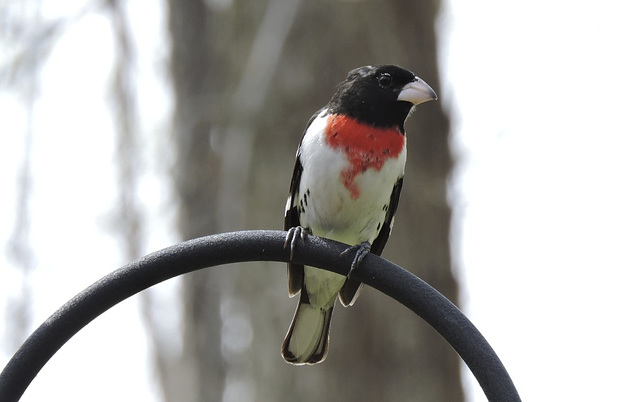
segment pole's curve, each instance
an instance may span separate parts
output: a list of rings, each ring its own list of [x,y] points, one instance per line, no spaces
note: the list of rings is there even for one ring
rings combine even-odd
[[[283,248],[286,231],[243,231],[213,235],[183,242],[148,255],[109,274],[82,291],[59,309],[34,331],[13,356],[0,374],[0,400],[4,402],[18,401],[37,374],[49,360],[66,342],[91,321],[110,308],[129,297],[160,282],[183,274],[208,267],[246,261],[289,261],[289,250]],[[520,398],[510,376],[489,344],[476,328],[452,303],[424,281],[400,267],[376,255],[369,254],[352,274],[353,278],[381,291],[408,307],[431,325],[448,341],[470,368],[490,402],[518,402]],[[326,269],[346,275],[349,271],[352,256],[339,256],[349,246],[322,238],[308,236],[303,244],[297,244],[293,261]]]

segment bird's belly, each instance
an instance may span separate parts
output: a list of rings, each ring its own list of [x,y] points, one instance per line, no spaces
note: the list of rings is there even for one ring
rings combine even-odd
[[[356,244],[366,241],[372,242],[376,238],[385,219],[393,187],[403,172],[404,162],[400,160],[390,159],[379,171],[371,169],[357,175],[349,189],[342,180],[342,167],[337,164],[328,169],[324,169],[324,174],[317,175],[306,183],[301,183],[301,189],[308,189],[309,191],[301,218],[301,225],[310,228],[313,234],[348,244]],[[359,192],[358,197],[354,199],[352,189],[355,185]]]

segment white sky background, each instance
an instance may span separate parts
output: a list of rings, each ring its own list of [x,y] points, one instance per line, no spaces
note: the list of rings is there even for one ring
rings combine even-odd
[[[635,385],[640,375],[640,294],[637,290],[640,268],[640,19],[640,0],[599,1],[543,0],[534,2],[450,0],[441,19],[443,87],[437,92],[454,117],[453,146],[458,166],[451,183],[451,199],[455,208],[454,257],[462,272],[464,309],[500,355],[524,400],[565,401],[640,400],[640,389]],[[71,25],[43,67],[39,97],[34,109],[33,178],[31,241],[37,256],[37,269],[29,279],[35,296],[35,326],[80,290],[123,263],[112,228],[115,179],[113,124],[108,92],[113,56],[113,36],[106,16],[93,14]],[[57,353],[28,389],[22,401],[46,401],[54,395],[69,401],[156,400],[148,356],[137,300],[132,298],[90,324]],[[147,145],[141,195],[148,230],[145,249],[150,252],[176,241],[171,232],[171,204],[156,155],[171,155],[162,142],[170,120],[171,101],[164,83],[167,40],[163,31],[164,10],[131,4],[130,19],[136,21],[138,100],[142,131]],[[14,225],[17,176],[22,154],[27,115],[15,93],[1,89],[0,94],[0,217],[0,243],[6,244]],[[0,322],[4,321],[7,301],[19,296],[20,277],[4,252],[0,261]],[[43,18],[52,18],[78,8],[60,9],[61,2],[44,1]],[[468,381],[473,401],[485,400],[474,379]],[[0,368],[9,358],[10,351],[0,347]],[[81,250],[70,251],[73,241],[83,241]],[[169,284],[156,293],[171,292]],[[419,73],[421,66],[406,66]]]
[[[509,371],[524,400],[565,401],[640,400],[638,387],[640,350],[640,293],[637,288],[640,271],[640,54],[640,1],[554,1],[520,2],[508,1],[451,1],[441,26],[450,32],[441,69],[448,85],[440,91],[444,102],[453,109],[455,133],[453,144],[460,163],[452,191],[459,227],[456,252],[465,276],[465,310],[497,351]]]

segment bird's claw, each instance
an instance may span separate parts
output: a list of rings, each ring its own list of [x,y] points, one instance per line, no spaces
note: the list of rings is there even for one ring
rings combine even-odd
[[[356,253],[351,265],[350,270],[347,277],[350,277],[353,271],[358,268],[358,267],[366,255],[370,253],[371,249],[371,244],[367,241],[358,244],[350,247],[345,250],[340,254],[341,256],[350,252],[355,251]]]
[[[296,226],[289,229],[286,236],[284,244],[285,250],[290,244],[290,260],[293,259],[295,247],[297,242],[300,241],[303,245],[305,241],[308,234],[304,228],[300,226]]]

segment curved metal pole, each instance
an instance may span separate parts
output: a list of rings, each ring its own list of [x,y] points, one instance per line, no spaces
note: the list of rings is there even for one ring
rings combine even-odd
[[[88,323],[116,304],[145,289],[170,278],[207,267],[245,261],[289,261],[289,251],[283,248],[286,231],[245,231],[213,235],[184,242],[150,254],[115,271],[94,283],[64,305],[35,330],[14,355],[0,374],[0,400],[7,402],[18,401],[34,378],[51,357],[73,336]],[[408,307],[430,324],[449,342],[467,364],[491,402],[521,401],[509,375],[490,345],[470,321],[447,299],[425,282],[402,268],[370,253],[352,274],[354,278],[381,291]],[[346,249],[346,245],[310,235],[304,244],[297,245],[294,262],[315,266],[346,275],[350,270],[351,256],[340,257],[340,253]]]

